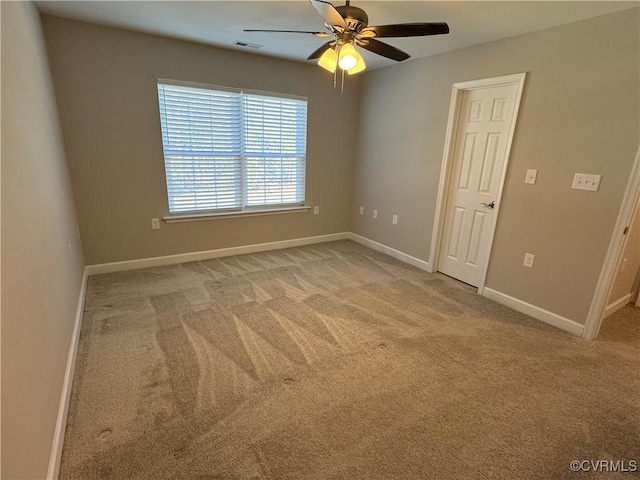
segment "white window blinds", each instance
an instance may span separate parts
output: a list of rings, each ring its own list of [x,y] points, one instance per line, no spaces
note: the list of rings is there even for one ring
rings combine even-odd
[[[157,83],[170,213],[180,213],[229,210],[249,210],[253,207],[265,207],[304,203],[305,197],[306,134],[307,100],[161,82]]]

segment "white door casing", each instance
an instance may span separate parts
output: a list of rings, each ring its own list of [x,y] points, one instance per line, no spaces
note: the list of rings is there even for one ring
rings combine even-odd
[[[595,339],[599,332],[606,307],[606,301],[610,294],[614,279],[619,259],[623,251],[626,237],[624,231],[631,221],[640,195],[640,149],[639,147],[632,169],[609,245],[605,259],[583,330],[582,337],[588,340]]]
[[[437,270],[479,288],[481,294],[484,284],[506,170],[525,74],[472,81],[454,85],[443,162],[429,263],[433,271]]]

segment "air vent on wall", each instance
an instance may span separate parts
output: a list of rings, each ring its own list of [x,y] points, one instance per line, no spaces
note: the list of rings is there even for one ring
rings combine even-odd
[[[263,47],[263,45],[262,45],[251,43],[240,41],[235,41],[234,44],[235,45],[247,48],[258,49]]]

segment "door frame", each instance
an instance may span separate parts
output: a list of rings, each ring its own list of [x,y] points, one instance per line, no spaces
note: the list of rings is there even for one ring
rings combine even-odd
[[[454,153],[463,93],[467,91],[492,87],[507,86],[517,86],[513,116],[514,120],[509,129],[505,154],[505,160],[502,168],[499,186],[496,198],[495,214],[489,228],[488,251],[478,287],[478,294],[482,294],[484,288],[498,217],[509,158],[524,86],[526,72],[521,73],[455,83],[453,84],[444,146],[444,150],[438,189],[429,258],[429,273],[435,273],[438,268],[438,260],[443,232],[445,215]]]
[[[598,335],[602,322],[607,300],[613,286],[619,260],[622,254],[627,238],[624,232],[625,228],[630,225],[637,205],[640,200],[640,149],[639,147],[630,175],[616,223],[614,227],[608,249],[584,327],[582,335],[583,339],[592,340]]]

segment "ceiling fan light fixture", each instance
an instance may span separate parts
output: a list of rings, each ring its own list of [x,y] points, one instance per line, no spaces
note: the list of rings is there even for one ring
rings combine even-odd
[[[347,71],[348,74],[351,75],[359,73],[365,70],[366,68],[366,64],[364,58],[363,58],[356,49],[357,62],[355,66]]]
[[[321,56],[318,61],[318,65],[332,73],[335,73],[338,65],[338,55],[335,48],[331,47],[324,52]]]
[[[359,55],[352,43],[345,43],[340,49],[338,60],[338,64],[342,70],[348,71],[354,68],[358,63],[358,59]]]

